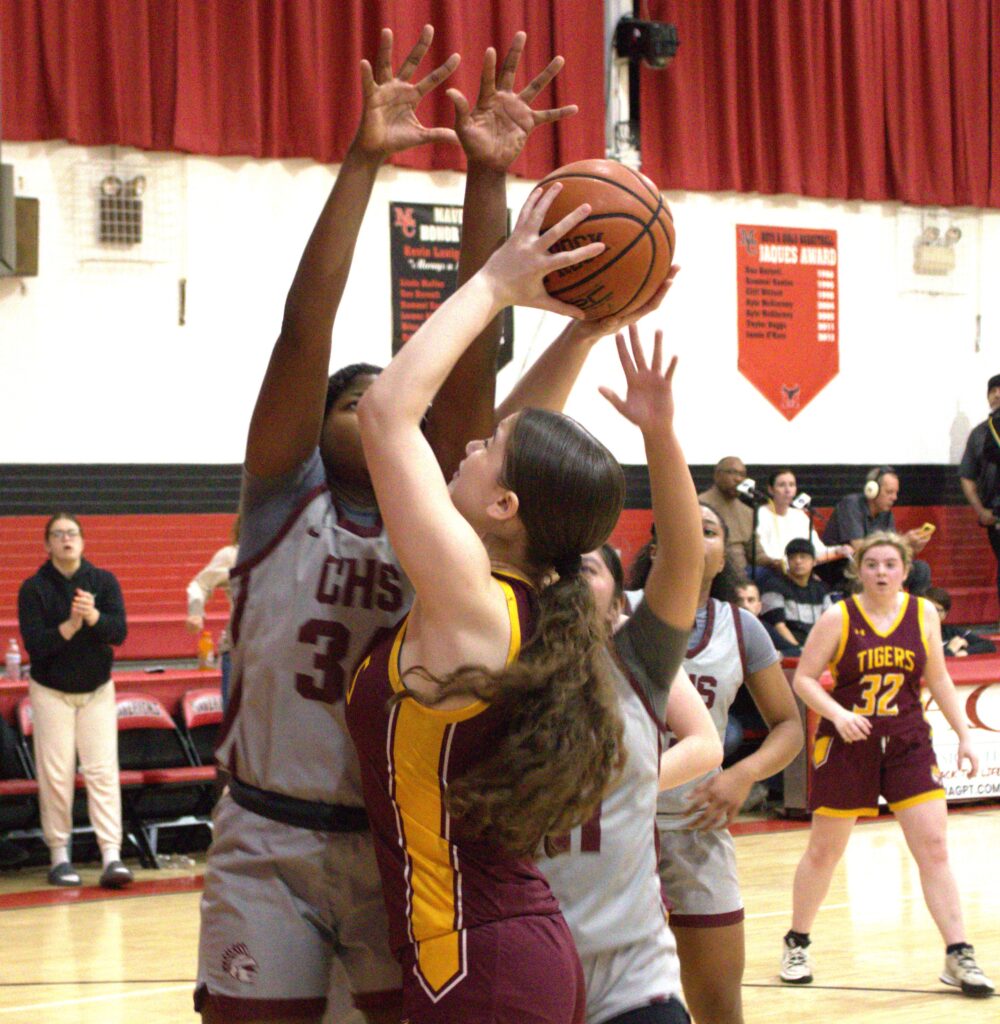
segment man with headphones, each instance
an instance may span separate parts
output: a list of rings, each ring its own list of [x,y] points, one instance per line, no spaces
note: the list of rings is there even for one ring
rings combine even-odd
[[[987,401],[991,415],[974,428],[969,436],[959,468],[960,483],[964,496],[975,512],[979,522],[986,530],[989,541],[998,563],[997,586],[1000,599],[1000,521],[997,516],[1000,511],[1000,373],[990,378],[987,385]]]
[[[828,546],[848,544],[854,547],[868,534],[880,530],[897,531],[892,509],[898,498],[900,484],[898,474],[892,466],[885,465],[874,468],[869,472],[862,492],[848,495],[838,502],[822,534],[822,540]],[[920,594],[931,584],[930,568],[926,562],[915,559],[905,585],[910,592]],[[922,550],[930,538],[930,533],[920,529],[912,529],[905,534],[915,554]],[[830,563],[833,568],[826,571],[839,571],[842,575],[842,564]],[[842,584],[843,580],[835,581],[824,575],[825,579],[833,585]]]

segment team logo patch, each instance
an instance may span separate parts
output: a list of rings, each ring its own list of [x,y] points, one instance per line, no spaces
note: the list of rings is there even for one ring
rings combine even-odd
[[[243,942],[229,947],[223,952],[222,959],[223,970],[237,981],[251,985],[255,980],[259,968],[257,962],[250,953],[248,947]]]

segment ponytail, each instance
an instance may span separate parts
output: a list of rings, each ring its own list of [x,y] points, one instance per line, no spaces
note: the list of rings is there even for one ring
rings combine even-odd
[[[466,836],[495,843],[514,857],[533,857],[554,838],[589,820],[624,764],[623,733],[605,627],[598,621],[589,584],[581,573],[570,574],[555,581],[540,593],[538,627],[516,662],[502,672],[486,673],[476,668],[461,669],[441,682],[440,696],[466,691],[496,706],[506,731],[497,749],[449,784],[446,805]]]

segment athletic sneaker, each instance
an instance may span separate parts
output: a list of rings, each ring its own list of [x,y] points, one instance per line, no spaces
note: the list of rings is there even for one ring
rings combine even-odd
[[[976,964],[973,946],[965,944],[956,953],[946,954],[945,967],[939,978],[945,984],[961,988],[963,994],[972,997],[990,997],[995,991],[993,984]]]
[[[786,938],[784,942],[780,979],[784,982],[790,984],[809,984],[813,981],[810,958],[808,951],[805,947],[792,943]]]

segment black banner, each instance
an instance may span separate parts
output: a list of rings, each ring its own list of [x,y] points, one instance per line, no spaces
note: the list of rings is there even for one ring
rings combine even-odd
[[[390,202],[390,231],[393,325],[392,352],[396,353],[440,304],[456,291],[462,231],[462,206]],[[507,308],[503,314],[502,336],[498,354],[497,370],[509,363],[513,354],[513,309]]]

